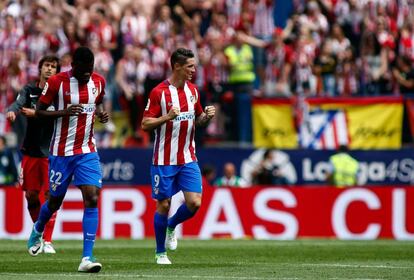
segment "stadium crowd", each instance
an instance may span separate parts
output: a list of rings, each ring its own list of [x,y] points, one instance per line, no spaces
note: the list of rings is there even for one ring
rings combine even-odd
[[[37,77],[37,62],[45,54],[57,54],[61,59],[62,71],[70,69],[71,55],[75,48],[81,45],[89,46],[95,53],[95,70],[107,79],[107,98],[105,102],[106,109],[111,112],[126,112],[129,125],[129,134],[133,144],[145,146],[149,143],[149,136],[141,130],[140,125],[147,98],[151,89],[169,76],[169,53],[177,47],[189,48],[195,52],[199,65],[194,81],[202,92],[202,104],[214,104],[217,109],[217,117],[207,129],[206,135],[222,140],[247,142],[251,141],[251,134],[244,118],[249,115],[251,98],[256,97],[361,96],[394,95],[414,92],[414,0],[292,0],[293,12],[284,26],[276,27],[274,19],[277,1],[265,0],[174,0],[34,0],[2,0],[0,4],[0,113],[0,134],[4,135],[13,130],[4,118],[5,109],[15,100],[17,94],[27,82]],[[110,136],[114,131],[114,124],[110,122],[106,126],[103,135]],[[102,145],[111,146],[107,138],[101,137]]]

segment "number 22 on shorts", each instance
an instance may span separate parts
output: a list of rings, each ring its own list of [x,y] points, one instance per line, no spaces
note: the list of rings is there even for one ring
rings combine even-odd
[[[62,174],[61,172],[56,172],[53,170],[51,170],[50,173],[50,177],[49,182],[50,180],[52,190],[55,191],[56,191],[56,188],[61,184]]]

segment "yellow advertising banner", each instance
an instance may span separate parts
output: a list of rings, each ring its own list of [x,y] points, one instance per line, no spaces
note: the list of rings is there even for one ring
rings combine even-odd
[[[260,102],[253,102],[252,112],[253,126],[253,142],[255,147],[266,148],[293,149],[298,147],[298,136],[294,125],[293,112],[293,107],[290,100],[277,101]]]
[[[401,146],[402,122],[403,112],[403,103],[401,98],[397,97],[374,97],[370,98],[365,98],[357,99],[353,98],[341,99],[321,98],[312,100],[308,100],[310,106],[309,108],[310,112],[317,111],[333,112],[336,110],[343,112],[345,116],[345,126],[348,140],[347,143],[338,143],[341,144],[348,144],[351,149],[399,149]],[[319,137],[327,136],[320,132]],[[328,139],[324,139],[326,144]],[[335,129],[339,126],[337,123]]]

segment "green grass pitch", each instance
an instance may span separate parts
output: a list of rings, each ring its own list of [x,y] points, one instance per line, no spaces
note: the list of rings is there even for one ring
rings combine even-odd
[[[401,242],[389,240],[368,241],[308,240],[286,241],[227,240],[224,239],[206,241],[192,240],[179,240],[179,246],[176,252],[169,252],[169,256],[173,264],[169,266],[159,266],[154,263],[154,240],[122,240],[96,240],[95,255],[103,265],[101,272],[93,275],[78,273],[77,268],[80,260],[82,241],[56,241],[54,244],[57,251],[56,255],[40,255],[32,258],[26,251],[25,241],[0,240],[0,279],[91,279],[201,279],[205,280],[212,279],[231,280],[240,279],[251,280],[270,279],[290,280],[313,279],[327,279],[336,280],[349,279],[368,280],[391,279],[414,279],[414,242]]]

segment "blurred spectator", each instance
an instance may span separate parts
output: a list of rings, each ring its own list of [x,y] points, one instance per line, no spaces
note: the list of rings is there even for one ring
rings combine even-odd
[[[255,75],[253,61],[253,52],[251,47],[243,42],[240,36],[237,33],[233,35],[233,40],[231,44],[225,48],[224,52],[226,56],[229,69],[229,84],[234,94],[236,115],[233,115],[233,126],[236,130],[235,135],[237,135],[236,141],[237,140],[243,143],[247,143],[251,142],[252,129],[251,128],[251,102],[253,87],[253,83],[255,79]]]
[[[10,15],[5,16],[5,26],[0,29],[0,70],[2,70],[9,65],[12,58],[15,57],[15,51],[22,50],[23,46],[23,29],[16,27],[16,20]]]
[[[247,9],[253,11],[252,28],[251,32],[254,37],[261,39],[268,43],[271,41],[275,26],[273,17],[274,1],[268,0],[258,0],[250,2],[251,6]],[[257,47],[253,47],[254,55],[254,63],[256,74],[257,72],[256,78],[255,89],[262,88],[265,80],[265,74],[266,58],[265,49]]]
[[[288,185],[288,180],[281,171],[282,166],[276,163],[279,162],[274,158],[275,154],[270,150],[266,150],[263,155],[263,159],[253,171],[252,174],[252,184],[261,185]]]
[[[339,58],[339,62],[336,73],[337,82],[336,80],[337,88],[337,92],[339,96],[343,96],[345,97],[350,96],[354,96],[358,93],[359,89],[359,80],[360,72],[356,64],[353,49],[349,46]]]
[[[83,31],[83,35],[89,45],[95,40],[99,41],[99,46],[104,49],[110,51],[114,50],[117,46],[116,38],[116,34],[114,29],[108,21],[107,13],[104,7],[98,6],[91,9],[90,14],[90,22]]]
[[[63,29],[58,29],[57,34],[57,36],[59,40],[59,46],[58,55],[62,56],[68,53],[72,54],[76,48],[80,46],[83,42],[80,37],[77,28],[76,24],[73,20],[69,20],[65,22],[64,21]]]
[[[329,171],[327,175],[327,182],[337,187],[346,187],[355,186],[357,183],[357,174],[359,165],[358,161],[348,154],[348,149],[346,145],[341,145],[338,149],[337,153],[336,153],[330,157],[329,161],[331,165]]]
[[[386,49],[381,47],[374,33],[370,32],[367,32],[363,34],[361,42],[361,55],[360,62],[362,70],[362,93],[365,95],[379,95],[384,86],[385,81],[384,76],[388,68],[388,63]]]
[[[162,33],[155,33],[152,37],[152,43],[147,46],[148,51],[149,55],[146,58],[148,66],[148,69],[145,81],[144,82],[144,91],[145,89],[144,98],[145,102],[147,100],[151,90],[160,83],[167,78],[168,73],[169,69],[169,54],[164,45],[165,40]]]
[[[234,164],[230,162],[228,162],[224,164],[223,171],[223,176],[219,178],[215,181],[214,185],[218,187],[227,187],[225,186],[232,187],[238,187],[243,188],[248,186],[244,179],[236,175],[236,169]]]
[[[127,106],[129,117],[129,122],[133,138],[142,145],[145,137],[140,125],[142,118],[145,105],[144,94],[144,81],[148,71],[148,65],[143,60],[141,51],[139,47],[135,47],[132,45],[126,45],[124,49],[124,54],[117,64],[116,69],[116,81],[122,93],[122,97]],[[148,142],[146,138],[144,142]]]
[[[228,78],[228,73],[226,65],[226,57],[223,51],[223,44],[219,38],[212,37],[208,42],[211,49],[209,49],[210,53],[206,59],[205,68],[205,75],[207,90],[210,95],[210,100],[208,102],[215,106],[216,110],[215,118],[211,121],[207,129],[209,136],[216,137],[225,137],[225,132],[230,131],[231,109],[229,104],[233,100],[225,97],[230,95],[233,97],[229,91],[229,87],[227,82]],[[229,139],[228,135],[226,138]]]
[[[27,72],[29,80],[35,80],[38,76],[38,61],[44,56],[49,53],[54,53],[58,50],[59,42],[57,38],[52,34],[46,33],[46,27],[45,22],[41,19],[34,19],[31,25],[29,33],[25,39],[24,46],[25,44],[25,50],[29,63]]]
[[[326,16],[321,13],[321,10],[317,1],[308,1],[306,8],[306,13],[302,14],[299,18],[299,22],[301,26],[305,26],[310,29],[311,34],[317,45],[320,45],[322,41],[327,33],[329,29],[329,25]]]
[[[335,76],[337,64],[337,60],[332,51],[332,47],[330,41],[325,41],[322,46],[320,55],[315,59],[314,66],[314,72],[316,76],[318,81],[317,90],[319,95],[333,96],[337,96],[336,89],[336,81]]]
[[[204,164],[201,169],[202,179],[202,186],[205,187],[209,187],[213,186],[213,183],[216,176],[216,170],[214,166],[210,164]]]
[[[414,71],[413,64],[410,58],[406,56],[398,56],[396,65],[393,69],[392,72],[398,87],[399,92],[404,95],[409,93],[414,94]]]
[[[69,55],[81,44],[94,48],[97,70],[107,76],[107,93],[109,97],[115,93],[114,79],[116,75],[114,65],[120,60],[126,45],[140,48],[142,61],[148,65],[149,70],[144,72],[144,101],[152,88],[168,76],[168,50],[183,47],[192,49],[199,62],[194,82],[200,90],[200,97],[218,108],[217,117],[206,130],[204,141],[231,140],[251,145],[251,96],[270,98],[297,95],[301,99],[314,95],[344,96],[375,95],[411,91],[404,86],[405,82],[393,72],[398,72],[404,76],[398,57],[408,57],[412,62],[405,67],[414,67],[414,12],[411,1],[305,0],[293,0],[294,10],[283,29],[274,27],[274,1],[267,0],[173,1],[160,0],[74,1],[57,0],[51,1],[42,0],[38,1],[0,1],[0,40],[1,106],[7,106],[8,97],[17,83],[8,84],[7,79],[17,80],[10,70],[15,67],[14,58],[18,56],[19,79],[26,80],[34,76],[38,57],[45,53],[57,53],[70,69]],[[109,98],[107,104],[109,110],[113,99],[114,110],[122,109],[116,98]],[[296,111],[303,109],[297,106]]]
[[[148,32],[150,24],[150,19],[144,15],[140,12],[142,8],[142,4],[136,1],[132,1],[129,5],[125,7],[120,23],[120,30],[123,40],[123,45],[130,44],[144,46],[148,38]]]
[[[299,96],[307,97],[316,95],[317,89],[317,83],[316,78],[312,70],[313,65],[313,61],[315,60],[317,48],[317,43],[311,35],[310,29],[306,25],[301,25],[299,31],[299,37],[296,43],[296,54],[295,73],[296,91]]]
[[[6,139],[4,136],[0,136],[0,185],[11,185],[17,182],[17,170],[13,156],[6,146]]]

